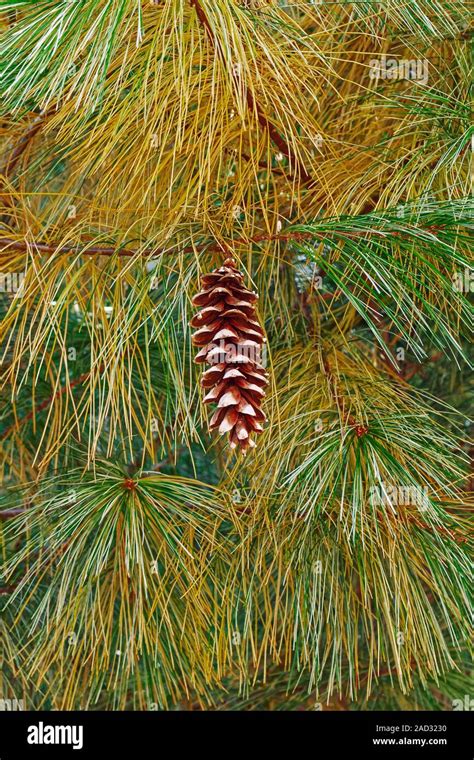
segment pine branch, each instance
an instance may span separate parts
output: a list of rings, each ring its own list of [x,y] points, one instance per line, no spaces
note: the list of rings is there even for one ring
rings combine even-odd
[[[310,232],[288,232],[263,234],[213,243],[203,243],[178,249],[181,253],[208,252],[231,252],[233,246],[255,244],[266,242],[287,242],[310,241],[316,238],[327,240],[331,235],[339,235],[350,240],[356,240],[361,237],[373,236],[388,237],[388,233],[377,229],[356,231],[350,232],[342,228],[323,231],[315,229]],[[0,245],[5,252],[9,249],[21,251],[26,251],[33,248],[40,253],[48,253],[59,255],[74,253],[87,256],[114,256],[133,257],[139,255],[145,257],[158,257],[163,255],[177,253],[175,248],[153,248],[135,249],[95,246],[87,247],[87,243],[63,246],[52,243],[45,243],[1,237]],[[420,229],[426,233],[432,233],[443,229],[444,225],[431,225]],[[396,237],[405,233],[395,230],[391,233]],[[413,234],[414,230],[411,230],[405,234]]]
[[[20,139],[5,162],[2,172],[6,177],[11,177],[17,166],[22,156],[34,138],[42,128],[46,119],[55,111],[51,110],[42,112],[34,118],[32,122]]]
[[[6,439],[12,432],[16,432],[27,422],[37,416],[42,411],[50,406],[52,402],[73,388],[86,382],[90,375],[90,371],[84,373],[79,377],[69,382],[69,384],[63,386],[57,391],[49,397],[45,399],[32,410],[20,419],[8,427],[0,436],[0,441]]]
[[[1,586],[0,589],[0,596],[5,596],[10,595],[14,592],[17,587],[17,584],[9,584],[11,585]]]
[[[21,158],[37,134],[43,126],[44,122],[53,111],[51,110],[38,114],[22,136],[9,155],[4,166],[0,172],[5,178],[11,178]],[[12,218],[14,209],[14,205],[10,197],[5,194],[0,194],[0,197],[7,206],[12,209],[12,213],[3,215],[1,218],[2,224],[8,224]]]
[[[13,508],[9,509],[0,511],[0,521],[11,519],[22,514],[27,511],[23,508]]]
[[[342,424],[347,424],[354,429],[357,437],[360,438],[369,432],[369,426],[357,422],[353,415],[346,411],[346,401],[336,375],[333,373],[327,356],[323,356],[322,366],[327,379],[331,394],[336,404]]]
[[[259,122],[263,129],[267,131],[271,139],[281,153],[289,159],[291,165],[298,167],[299,172],[302,182],[312,187],[317,183],[308,173],[306,169],[287,142],[282,137],[275,126],[265,114],[263,109],[248,87],[242,84],[239,74],[233,71],[233,79],[237,87],[240,89],[244,86],[246,99],[250,111],[256,113]],[[211,44],[224,64],[225,64],[225,58],[220,43],[216,38],[210,25],[204,10],[199,0],[189,0],[192,7],[194,6],[197,15],[202,26],[205,30]]]

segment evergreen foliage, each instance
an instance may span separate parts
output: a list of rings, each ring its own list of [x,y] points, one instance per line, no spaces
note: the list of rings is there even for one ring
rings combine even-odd
[[[472,310],[471,83],[469,7],[458,0],[393,0],[331,3],[324,0],[0,0],[0,467],[0,603],[0,698],[20,698],[31,709],[296,709],[449,709],[470,690],[472,447],[469,437],[472,400]],[[266,366],[270,381],[263,407],[269,422],[246,458],[209,430],[190,324],[200,278],[233,256],[248,286],[259,293],[257,314],[266,334]]]

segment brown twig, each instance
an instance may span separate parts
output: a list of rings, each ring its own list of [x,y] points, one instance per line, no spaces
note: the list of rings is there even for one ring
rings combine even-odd
[[[44,400],[34,409],[26,414],[26,415],[8,427],[0,436],[0,441],[4,440],[12,432],[16,430],[28,421],[34,417],[41,411],[46,408],[57,398],[64,394],[67,390],[85,382],[89,378],[90,372],[86,372],[79,377],[72,381],[67,385],[63,386],[51,396]]]
[[[71,543],[71,538],[61,544],[57,549],[52,552],[50,557],[40,566],[46,567],[50,567],[56,559],[62,555],[67,550]],[[0,595],[8,595],[14,592],[17,587],[18,587],[25,577],[26,573],[24,573],[16,583],[0,587]],[[34,552],[27,557],[28,562],[39,560],[42,554],[42,550]]]
[[[11,176],[27,147],[39,131],[48,117],[53,111],[49,110],[41,113],[34,119],[20,139],[7,160],[2,172],[6,176]]]
[[[18,584],[10,584],[12,585],[8,585],[1,587],[0,588],[0,596],[4,595],[8,595],[12,593],[16,588]]]
[[[410,515],[405,515],[408,522],[413,524],[422,529],[432,532],[438,532],[454,540],[455,542],[460,544],[468,542],[468,538],[464,536],[459,535],[454,529],[450,530],[444,526],[430,525],[420,520],[414,516]]]
[[[52,113],[52,109],[38,115],[29,126],[19,140],[7,159],[4,166],[0,171],[5,178],[10,178],[17,166],[22,156],[32,141],[43,125],[45,120]],[[3,215],[1,220],[4,224],[8,224],[12,217],[14,209],[14,205],[10,199],[4,194],[0,196],[2,200],[13,212]]]
[[[323,357],[322,363],[323,371],[327,379],[329,388],[338,410],[343,423],[348,425],[355,430],[357,437],[360,438],[369,432],[368,426],[358,423],[354,417],[346,411],[346,407],[345,400],[341,393],[338,381],[332,370],[326,357]]]
[[[345,403],[344,399],[340,394],[336,379],[333,373],[329,363],[326,357],[323,357],[322,364],[323,371],[328,381],[333,399],[336,401],[336,405],[338,408],[338,410],[345,414],[345,409],[344,411]]]
[[[0,511],[0,521],[11,519],[26,512],[27,510],[23,508],[12,508],[6,510]]]
[[[114,247],[105,247],[93,246],[80,251],[80,244],[76,245],[69,245],[57,247],[53,244],[40,243],[23,240],[16,240],[8,238],[0,238],[0,246],[4,246],[4,250],[7,248],[22,251],[26,251],[31,247],[41,253],[61,254],[78,253],[85,256],[96,255],[112,256],[115,255],[133,257],[138,251],[125,249],[118,249]],[[156,251],[157,256],[162,251]],[[154,253],[151,249],[148,253]]]
[[[292,175],[287,174],[283,169],[276,167],[269,166],[266,161],[261,160],[257,162],[258,168],[264,169],[273,174],[280,176],[286,177],[287,180],[292,181],[296,178]],[[246,161],[249,162],[252,160],[252,157],[243,151],[239,151],[238,155]],[[224,148],[225,152],[231,155],[235,158],[237,151],[236,149]]]
[[[403,374],[403,378],[407,381],[409,380],[425,368],[428,363],[435,363],[441,359],[444,355],[441,351],[436,353],[423,362],[407,365],[405,372]]]
[[[261,242],[284,242],[312,240],[316,238],[325,238],[331,234],[338,234],[349,239],[356,239],[368,235],[366,230],[350,232],[334,229],[326,231],[271,233],[267,233],[245,238],[237,238],[228,242],[216,242],[212,244],[205,243],[194,246],[187,246],[179,250],[183,253],[191,253],[203,251],[214,252],[231,251],[231,246],[257,244]],[[86,256],[96,255],[134,257],[140,252],[136,249],[93,246],[80,250],[81,244],[61,246],[24,240],[16,240],[12,238],[0,238],[0,251],[8,248],[13,250],[26,251],[31,247],[41,253],[49,253],[57,255],[75,253]],[[158,248],[145,248],[139,254],[143,256],[158,256],[172,252],[172,249]],[[369,235],[387,236],[384,232],[377,230],[371,230]],[[424,231],[431,231],[436,227],[426,227]],[[393,235],[400,234],[394,230]]]
[[[290,164],[298,168],[301,179],[303,183],[311,186],[315,186],[315,181],[310,175],[291,147],[280,134],[275,126],[265,114],[263,109],[248,87],[245,87],[245,97],[250,111],[255,113],[259,123],[268,133],[272,141],[277,147],[279,151],[289,159]],[[216,38],[207,18],[206,14],[199,0],[190,0],[190,4],[195,10],[202,27],[204,28],[211,44],[221,59],[225,62],[225,58],[220,43]],[[238,73],[233,72],[233,78],[239,88],[241,88],[242,84]]]

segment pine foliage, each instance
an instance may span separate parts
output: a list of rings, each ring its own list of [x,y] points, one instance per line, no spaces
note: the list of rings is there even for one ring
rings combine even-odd
[[[347,2],[256,0],[0,0],[0,354],[0,546],[1,550],[0,697],[23,699],[28,707],[48,709],[447,709],[469,692],[472,479],[469,411],[472,403],[472,229],[469,11],[463,2],[420,0]],[[246,459],[209,433],[191,327],[200,279],[230,256],[258,296],[257,315],[267,337],[265,357],[269,383],[263,408],[269,423]]]

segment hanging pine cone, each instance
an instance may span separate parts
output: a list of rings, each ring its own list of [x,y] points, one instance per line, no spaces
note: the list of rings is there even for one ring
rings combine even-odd
[[[198,363],[207,363],[211,365],[204,373],[201,379],[202,386],[209,390],[203,402],[217,404],[217,408],[210,421],[210,429],[218,428],[220,434],[229,433],[230,448],[241,447],[244,454],[249,447],[255,447],[255,442],[250,435],[262,432],[265,416],[261,409],[262,398],[266,395],[263,389],[268,383],[267,374],[261,363],[261,347],[265,339],[263,331],[256,318],[255,306],[258,296],[247,289],[233,259],[228,257],[221,268],[203,276],[201,281],[202,289],[193,299],[193,305],[203,308],[192,320],[191,325],[198,328],[192,338],[194,345],[202,347],[194,360]]]

